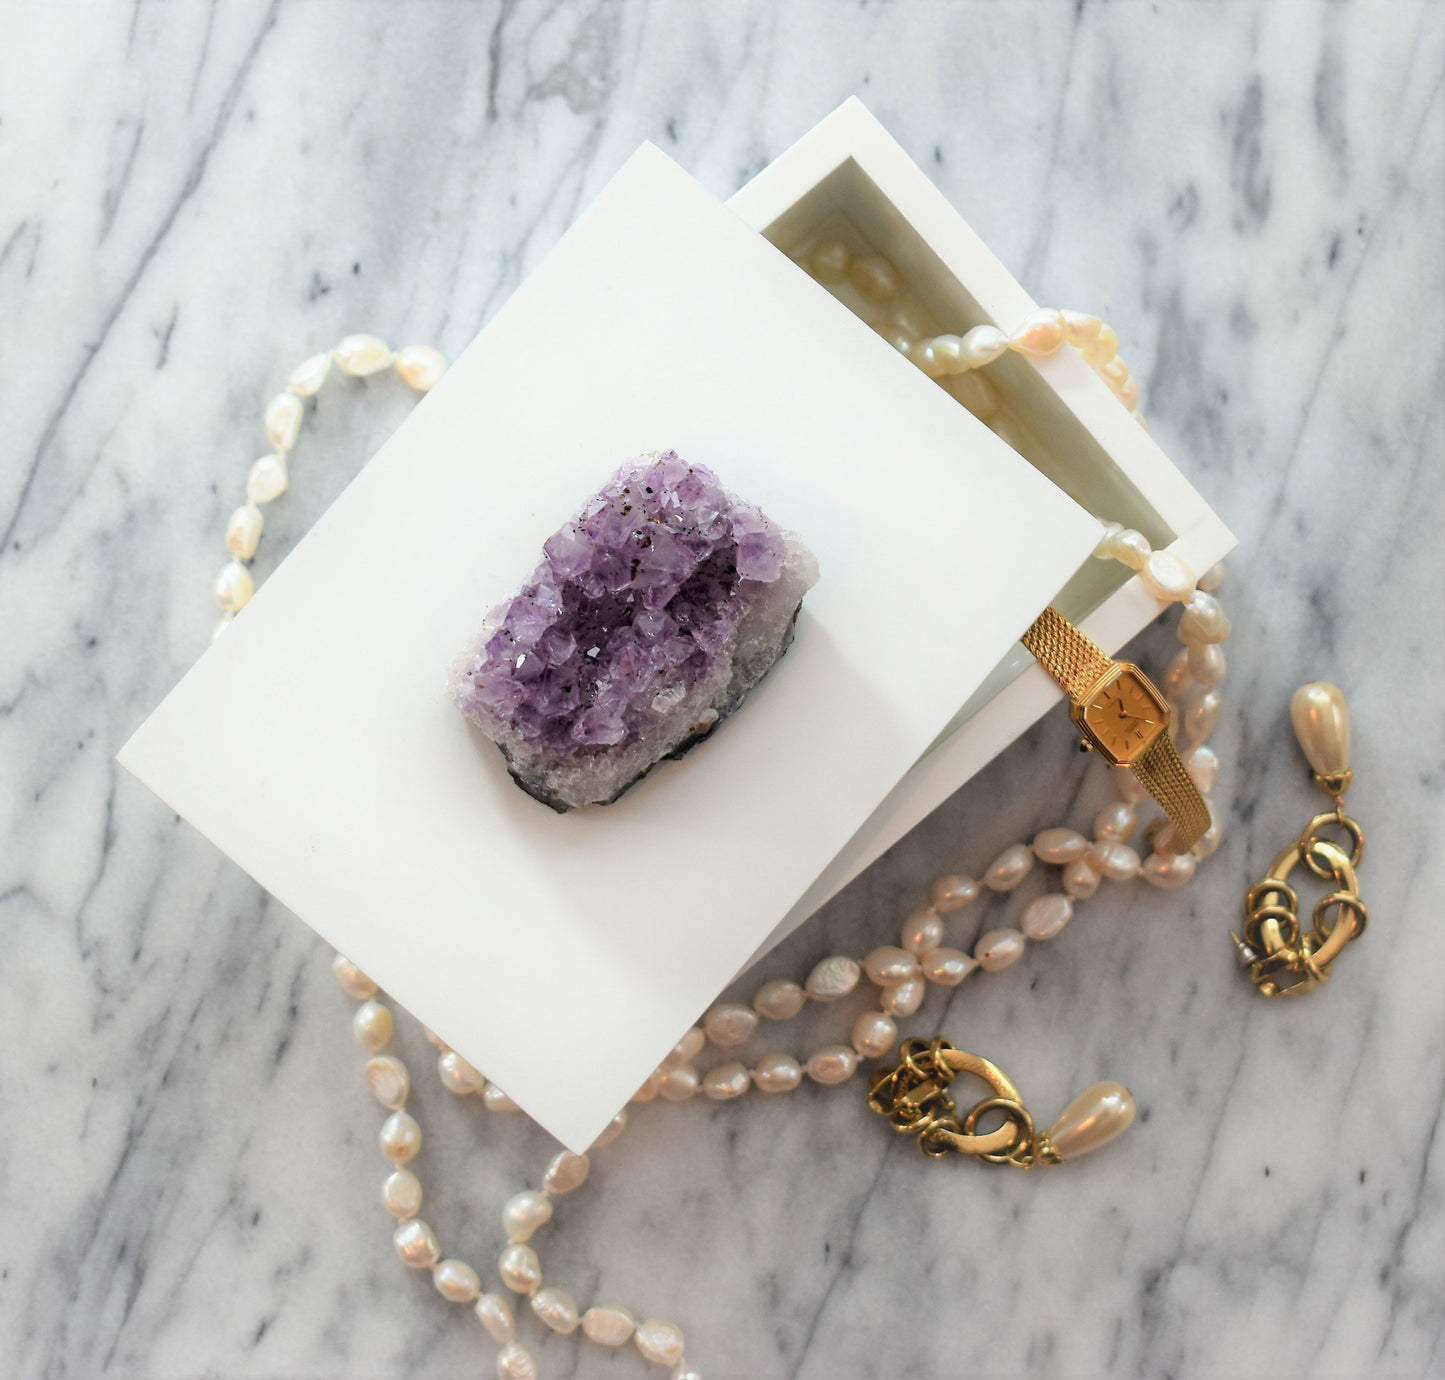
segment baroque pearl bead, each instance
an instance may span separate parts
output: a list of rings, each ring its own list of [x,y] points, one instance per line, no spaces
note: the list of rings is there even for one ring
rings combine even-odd
[[[1220,692],[1213,688],[1202,688],[1192,696],[1183,709],[1182,717],[1184,732],[1190,744],[1196,746],[1206,741],[1217,726],[1222,711],[1223,701]]]
[[[649,1319],[637,1325],[634,1334],[635,1344],[645,1359],[656,1364],[674,1365],[682,1359],[684,1352],[684,1337],[680,1327],[666,1320]]]
[[[678,1102],[689,1100],[695,1095],[699,1087],[699,1076],[696,1069],[690,1064],[684,1064],[666,1072],[661,1078],[658,1085],[659,1094],[665,1101]]]
[[[1182,757],[1185,767],[1198,790],[1206,796],[1211,793],[1216,783],[1220,767],[1218,755],[1205,744],[1187,750]]]
[[[1117,355],[1099,368],[1099,372],[1105,380],[1116,392],[1120,391],[1129,379],[1129,370],[1123,359]]]
[[[218,605],[224,612],[235,613],[245,606],[254,592],[253,578],[247,568],[234,560],[221,569],[215,584],[215,594]]]
[[[791,1091],[801,1083],[802,1071],[797,1061],[789,1055],[778,1053],[763,1055],[752,1071],[753,1080],[760,1091],[767,1093],[779,1093]]]
[[[1116,839],[1103,839],[1094,844],[1088,856],[1094,868],[1103,876],[1112,881],[1121,882],[1131,880],[1138,875],[1141,867],[1141,860],[1137,851]]]
[[[376,984],[358,968],[343,956],[338,954],[332,959],[332,972],[338,984],[347,995],[359,1001],[366,1000],[374,996],[377,990]]]
[[[1066,310],[1061,313],[1066,338],[1069,344],[1081,349],[1089,345],[1097,338],[1104,323],[1097,316]]]
[[[838,1085],[851,1077],[857,1068],[858,1058],[854,1049],[841,1045],[823,1046],[811,1054],[806,1065],[806,1072],[813,1081],[826,1086]]]
[[[353,1035],[358,1045],[369,1054],[376,1054],[392,1039],[394,1028],[393,1018],[389,1007],[370,999],[358,1007],[353,1015],[352,1024]]]
[[[1169,661],[1159,683],[1159,687],[1168,700],[1177,702],[1193,683],[1188,667],[1188,648],[1180,649]]]
[[[1134,1120],[1135,1103],[1127,1088],[1115,1082],[1102,1082],[1088,1089],[1073,1100],[1049,1129],[1047,1137],[1055,1152],[1064,1160],[1075,1158],[1106,1145],[1124,1132]]]
[[[740,1062],[732,1061],[712,1068],[703,1078],[702,1089],[705,1096],[712,1100],[732,1100],[745,1094],[751,1085],[749,1070]]]
[[[1198,589],[1211,593],[1218,588],[1222,581],[1224,573],[1224,562],[1218,562],[1202,575],[1198,582]]]
[[[1178,634],[1181,641],[1187,644],[1224,642],[1228,639],[1233,629],[1218,600],[1211,594],[1201,588],[1197,588],[1190,599],[1180,620]]]
[[[1046,864],[1062,866],[1083,855],[1089,848],[1089,841],[1080,832],[1066,828],[1051,828],[1039,832],[1032,841],[1032,849],[1035,855]]]
[[[329,374],[332,360],[329,353],[320,353],[305,360],[294,369],[288,381],[288,387],[290,391],[302,397],[313,396],[319,391]]]
[[[922,956],[921,961],[922,972],[927,980],[942,986],[957,986],[978,964],[974,958],[956,949],[940,947]]]
[[[404,1106],[410,1091],[408,1070],[402,1061],[396,1057],[383,1055],[371,1058],[365,1066],[364,1074],[369,1089],[380,1104],[391,1111],[398,1111]]]
[[[884,256],[873,254],[860,257],[854,261],[851,271],[851,280],[861,293],[875,301],[885,301],[896,295],[899,289],[899,281],[893,266]]]
[[[1157,599],[1168,602],[1181,602],[1189,599],[1195,588],[1195,574],[1182,559],[1167,551],[1155,551],[1150,554],[1140,572],[1142,580]]]
[[[398,1168],[384,1180],[382,1191],[383,1202],[389,1212],[397,1218],[405,1219],[415,1216],[421,1205],[423,1195],[420,1182],[410,1170]]]
[[[540,1372],[535,1358],[527,1348],[519,1343],[511,1341],[498,1352],[495,1363],[498,1380],[539,1380]]]
[[[504,1249],[499,1259],[499,1274],[503,1284],[514,1292],[529,1295],[541,1286],[542,1278],[540,1263],[535,1251],[527,1245],[514,1242]]]
[[[893,946],[881,946],[869,953],[864,960],[864,968],[870,980],[879,987],[889,987],[905,981],[919,973],[919,966],[915,955],[905,949]]]
[[[513,1112],[519,1110],[518,1104],[505,1094],[503,1090],[495,1084],[489,1082],[481,1094],[484,1105],[489,1111],[502,1112]]]
[[[971,368],[980,368],[994,361],[1007,351],[1009,343],[1008,338],[1001,330],[991,325],[980,325],[969,330],[962,338],[960,346],[961,359]]]
[[[1017,887],[1028,874],[1034,861],[1033,856],[1027,846],[1015,843],[1001,852],[989,867],[984,878],[985,884],[994,891],[1007,892]]]
[[[896,1019],[909,1017],[917,1012],[926,994],[926,984],[920,970],[916,975],[883,990],[880,996],[880,1005],[886,1014]]]
[[[896,1023],[883,1011],[869,1011],[859,1015],[853,1024],[850,1035],[851,1042],[859,1055],[864,1058],[876,1058],[886,1053],[896,1041],[898,1033]]]
[[[823,282],[836,281],[848,275],[852,257],[848,248],[843,242],[836,240],[829,240],[821,243],[813,250],[809,260],[811,271],[814,277]]]
[[[448,1259],[437,1264],[433,1269],[433,1283],[439,1293],[450,1302],[470,1302],[476,1299],[480,1292],[480,1279],[477,1273],[471,1266],[460,1260]]]
[[[1134,529],[1124,529],[1112,538],[1109,548],[1112,557],[1136,572],[1142,570],[1152,554],[1152,548],[1146,537]]]
[[[1187,883],[1194,875],[1197,859],[1192,853],[1172,855],[1155,852],[1143,862],[1142,873],[1145,880],[1157,888],[1168,890],[1177,889]]]
[[[930,896],[933,908],[940,913],[950,913],[965,908],[976,900],[980,893],[979,884],[971,877],[961,874],[948,874],[937,879],[932,886]]]
[[[277,452],[285,453],[292,449],[297,438],[304,413],[304,404],[293,392],[285,391],[274,396],[265,408],[264,425],[268,441]]]
[[[1116,356],[1118,344],[1117,335],[1113,328],[1106,324],[1101,324],[1101,328],[1095,336],[1093,341],[1084,347],[1083,352],[1085,358],[1096,368],[1100,368]]]
[[[393,1239],[396,1252],[404,1264],[410,1268],[430,1268],[435,1265],[440,1255],[440,1247],[433,1229],[423,1221],[414,1218],[400,1224],[394,1232]]]
[[[264,504],[270,502],[286,491],[289,481],[287,462],[283,455],[266,455],[256,460],[249,471],[246,488],[247,497],[253,504]]]
[[[359,377],[369,376],[389,367],[392,362],[392,355],[385,343],[374,335],[359,334],[346,337],[338,343],[332,353],[338,368],[348,375]]]
[[[1136,812],[1132,804],[1125,801],[1116,801],[1104,806],[1094,817],[1093,830],[1095,839],[1115,839],[1123,843],[1132,835],[1136,827]]]
[[[509,1304],[502,1296],[494,1293],[483,1293],[475,1300],[474,1309],[476,1315],[491,1339],[499,1344],[509,1343],[515,1339],[515,1319]]]
[[[396,1165],[406,1164],[415,1157],[421,1148],[422,1134],[420,1126],[412,1116],[404,1111],[396,1111],[386,1119],[379,1133],[379,1141],[382,1152],[386,1158]]]
[[[553,1210],[550,1198],[546,1193],[529,1190],[523,1190],[508,1200],[502,1211],[502,1226],[509,1242],[515,1244],[526,1243],[537,1230],[551,1219]]]
[[[412,388],[419,392],[429,392],[441,378],[447,367],[445,357],[438,351],[429,346],[411,345],[399,351],[393,362],[397,371]]]
[[[933,338],[928,347],[940,375],[953,375],[963,373],[969,368],[962,358],[960,337],[954,334],[943,334]]]
[[[663,1071],[691,1062],[705,1047],[707,1037],[702,1027],[692,1026],[677,1044],[660,1067]]]
[[[1056,893],[1047,893],[1036,898],[1025,907],[1020,919],[1020,929],[1027,938],[1042,941],[1052,939],[1062,930],[1073,915],[1073,902],[1067,895]]]
[[[1086,899],[1094,894],[1098,887],[1101,878],[1091,854],[1086,854],[1065,866],[1061,875],[1061,883],[1066,894],[1075,900]]]
[[[1224,679],[1227,667],[1225,654],[1221,645],[1202,643],[1189,646],[1187,656],[1189,671],[1194,680],[1205,686],[1211,687],[1219,684]]]
[[[593,1150],[601,1149],[613,1142],[621,1135],[627,1124],[627,1111],[623,1108],[593,1142],[591,1148]]]
[[[802,1009],[807,995],[799,984],[784,980],[772,980],[763,985],[753,999],[753,1009],[764,1018],[777,1021],[790,1019]]]
[[[1033,314],[1025,321],[1010,339],[1010,345],[1015,351],[1034,357],[1042,357],[1053,353],[1063,344],[1065,337],[1065,327],[1060,313],[1055,310],[1044,309]]]
[[[568,1335],[577,1330],[580,1321],[578,1306],[570,1294],[560,1288],[549,1287],[538,1290],[531,1298],[531,1306],[534,1313],[549,1329],[561,1335]]]
[[[707,1039],[719,1047],[729,1047],[743,1044],[751,1037],[759,1022],[758,1014],[749,1007],[736,1004],[722,1004],[712,1008],[705,1016],[703,1026]]]
[[[263,528],[263,516],[260,510],[254,503],[248,502],[235,510],[228,519],[224,540],[227,551],[238,561],[250,560],[255,554]]]
[[[824,959],[813,968],[805,982],[805,986],[808,996],[818,1002],[831,1002],[849,994],[856,987],[861,975],[861,967],[854,959],[841,955],[835,955]]]
[[[1022,958],[1026,945],[1025,935],[1014,929],[1005,927],[986,932],[977,942],[973,955],[985,971],[1000,971]]]
[[[633,1335],[636,1325],[633,1315],[625,1308],[612,1305],[592,1307],[582,1317],[581,1326],[585,1336],[598,1345],[613,1347],[624,1345]]]
[[[585,1155],[579,1155],[564,1149],[552,1159],[543,1177],[543,1188],[550,1195],[560,1195],[572,1191],[584,1183],[590,1171],[590,1159]]]
[[[1301,686],[1292,697],[1290,709],[1292,724],[1301,748],[1315,773],[1321,776],[1330,776],[1351,770],[1351,724],[1344,694],[1333,684],[1320,681]]]
[[[910,953],[917,955],[931,951],[941,944],[944,933],[943,921],[933,908],[926,908],[916,912],[905,920],[900,933],[900,943],[902,948]]]
[[[446,1089],[457,1095],[468,1095],[482,1092],[486,1085],[486,1080],[477,1070],[459,1055],[450,1050],[438,1055],[438,1071],[440,1079]]]

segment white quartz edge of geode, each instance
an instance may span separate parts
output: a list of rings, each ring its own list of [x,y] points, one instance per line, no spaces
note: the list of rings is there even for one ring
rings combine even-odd
[[[732,649],[720,660],[715,673],[696,685],[673,710],[635,740],[601,750],[581,761],[561,764],[532,749],[525,739],[511,735],[495,737],[476,724],[499,747],[518,786],[535,798],[561,812],[589,805],[611,803],[662,761],[685,752],[708,735],[737,708],[783,654],[792,641],[793,625],[806,592],[817,583],[819,573],[816,558],[795,533],[781,531],[786,553],[778,580],[760,584],[766,591],[739,625]],[[451,700],[460,709],[468,683],[467,670],[496,628],[489,617],[480,635],[448,666],[447,681]]]

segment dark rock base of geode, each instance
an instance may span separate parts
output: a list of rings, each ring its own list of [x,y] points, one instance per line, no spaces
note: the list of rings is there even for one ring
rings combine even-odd
[[[753,666],[751,677],[738,673],[742,668],[736,668],[723,701],[705,712],[686,737],[673,748],[644,766],[607,798],[589,803],[603,806],[613,804],[665,761],[680,759],[711,736],[742,703],[792,645],[797,617],[801,611],[801,600],[793,611],[779,645],[764,664]],[[513,781],[528,795],[560,814],[570,813],[575,807],[557,795],[549,785],[550,773],[533,763],[518,761],[503,743],[498,746]]]

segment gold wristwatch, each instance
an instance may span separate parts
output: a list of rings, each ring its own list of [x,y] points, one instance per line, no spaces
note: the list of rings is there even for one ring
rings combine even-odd
[[[1212,824],[1209,808],[1182,762],[1169,733],[1169,702],[1136,664],[1115,661],[1051,606],[1023,634],[1022,643],[1065,691],[1071,703],[1071,717],[1083,735],[1083,744],[1112,764],[1128,768],[1165,812],[1174,827],[1166,851],[1177,854],[1189,851]]]

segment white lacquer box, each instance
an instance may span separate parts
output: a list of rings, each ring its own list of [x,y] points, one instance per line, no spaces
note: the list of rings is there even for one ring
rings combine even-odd
[[[856,96],[837,109],[735,194],[728,207],[801,265],[821,242],[840,240],[856,254],[882,253],[897,267],[915,335],[963,332],[985,322],[1009,332],[1040,307]],[[1034,466],[1095,516],[1139,530],[1155,549],[1167,549],[1201,574],[1232,550],[1236,538],[1077,351],[1067,348],[1037,361],[1009,353],[985,369],[1002,405],[989,422]],[[772,934],[760,954],[792,931],[1061,699],[1059,689],[1020,644],[1016,645]],[[1080,567],[1053,602],[1111,655],[1159,615],[1162,607],[1139,578],[1116,562],[1090,560]],[[831,286],[845,303],[886,335],[896,306],[869,301],[845,279]],[[968,383],[944,376],[937,385],[962,397]]]
[[[1020,324],[1036,306],[861,104],[849,101],[723,206],[657,149],[644,146],[627,163],[124,748],[120,762],[568,1146],[583,1149],[740,968],[797,925],[1059,700],[1055,687],[1015,641],[1051,599],[1112,652],[1162,610],[1137,577],[1090,556],[1105,520],[1126,523],[1202,572],[1233,545],[1228,532],[1103,382],[1071,349],[1037,362],[1009,354],[970,380],[931,381],[867,327],[904,308],[912,335]],[[443,671],[494,604],[533,568],[543,541],[625,457],[669,447],[703,465],[813,547],[822,576],[803,604],[794,647],[721,732],[611,805],[557,816],[513,786],[493,745],[470,730],[445,695]],[[885,305],[838,287],[833,298],[765,241],[800,264],[829,239],[888,256],[903,284]],[[877,652],[877,627],[928,650],[928,673]],[[568,341],[567,406],[557,406],[557,340]],[[965,547],[949,543],[960,512],[984,515]],[[372,572],[366,600],[355,599],[354,569]],[[1021,565],[1009,534],[1023,531],[1032,549]]]

